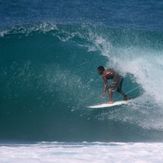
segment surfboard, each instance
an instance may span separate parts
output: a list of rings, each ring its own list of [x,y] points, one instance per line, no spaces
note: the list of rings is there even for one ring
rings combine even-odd
[[[117,101],[111,104],[107,103],[105,103],[100,104],[89,106],[87,107],[93,109],[104,108],[108,108],[121,105],[124,105],[128,103],[128,101]]]

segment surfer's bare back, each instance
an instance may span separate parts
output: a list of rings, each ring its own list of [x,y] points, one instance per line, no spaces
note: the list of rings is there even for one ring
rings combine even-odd
[[[126,94],[122,91],[123,77],[116,72],[115,70],[110,68],[111,69],[105,69],[103,66],[99,66],[97,69],[99,75],[101,75],[104,83],[103,90],[103,97],[106,93],[107,92],[109,96],[109,103],[113,103],[113,101],[112,96],[113,98],[113,92],[117,91],[118,92],[122,95],[124,100],[127,100],[128,98]],[[111,84],[109,86],[108,81],[108,80],[112,80]]]

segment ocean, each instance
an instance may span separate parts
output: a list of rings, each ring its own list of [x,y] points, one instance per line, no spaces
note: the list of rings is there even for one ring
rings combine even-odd
[[[163,149],[163,78],[163,5],[162,0],[126,0],[122,1],[118,0],[93,0],[58,0],[36,0],[32,1],[24,0],[8,0],[4,1],[0,0],[0,116],[0,162],[5,163],[17,163],[21,162],[34,163],[57,163],[68,162],[72,163],[91,162],[95,163],[112,162],[134,162],[141,163],[154,162],[158,163],[163,161],[163,157],[162,153]],[[108,97],[101,98],[102,88],[102,81],[96,70],[99,65],[116,69],[124,78],[123,90],[133,99],[127,104],[108,109],[88,109],[87,106],[108,101]],[[123,99],[118,93],[114,93],[114,99],[117,100]]]

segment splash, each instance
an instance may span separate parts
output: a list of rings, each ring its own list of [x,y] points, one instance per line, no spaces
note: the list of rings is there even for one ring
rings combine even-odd
[[[161,93],[163,90],[162,80],[163,72],[163,63],[161,62],[163,59],[163,49],[156,49],[149,47],[140,45],[138,46],[134,46],[129,44],[124,46],[123,45],[119,46],[111,44],[112,38],[104,36],[104,38],[102,34],[92,33],[91,32],[89,40],[92,41],[94,48],[90,48],[94,50],[100,51],[100,54],[106,57],[107,61],[106,67],[112,67],[119,71],[119,72],[125,76],[132,73],[134,82],[135,82],[140,86],[135,86],[135,89],[131,87],[130,88],[129,92],[138,88],[143,88],[144,92],[140,97],[134,100],[130,104],[130,109],[127,109],[127,111],[120,111],[116,112],[116,111],[111,114],[105,113],[97,117],[104,120],[104,117],[109,119],[120,120],[131,123],[137,124],[144,128],[149,128],[154,129],[163,130],[162,120],[163,114],[163,97]]]

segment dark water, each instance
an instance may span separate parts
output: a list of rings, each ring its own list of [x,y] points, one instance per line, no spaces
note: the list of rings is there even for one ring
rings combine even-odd
[[[162,59],[163,59],[162,51],[163,35],[162,29],[163,23],[162,14],[162,1],[101,1],[40,1],[10,1],[0,2],[1,35],[0,43],[0,140],[9,140],[33,141],[42,140],[67,141],[161,141],[163,135],[162,131],[163,127],[162,123],[163,111],[162,102],[163,96],[159,92],[163,91],[162,81],[163,69]],[[105,101],[108,99],[101,99],[101,80],[95,71],[98,65],[110,66],[118,70],[124,77],[124,90],[132,97],[138,97],[127,106],[122,106],[109,110],[88,110],[86,106]],[[115,99],[122,98],[117,94],[115,94]]]

